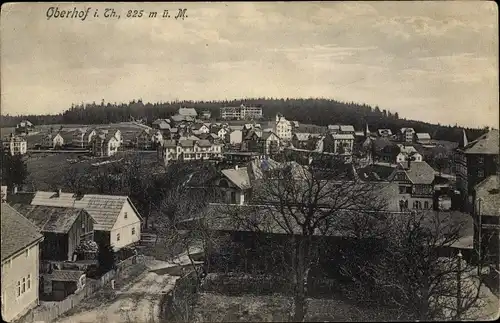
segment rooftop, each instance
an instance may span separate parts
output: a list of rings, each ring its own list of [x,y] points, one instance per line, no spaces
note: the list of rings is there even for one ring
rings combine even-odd
[[[75,282],[79,280],[84,274],[85,276],[85,272],[81,271],[73,270],[55,270],[50,274],[46,275],[46,278],[51,281],[58,281]]]
[[[476,185],[476,200],[481,199],[480,205],[477,201],[479,211],[481,215],[492,216],[500,216],[500,184],[499,175],[493,175],[483,180],[483,181]]]
[[[0,212],[1,218],[1,257],[2,261],[6,259],[35,242],[43,238],[43,237],[38,228],[25,217],[9,205],[5,203],[2,203]]]
[[[82,209],[61,207],[44,206],[21,204],[14,204],[13,207],[19,212],[23,214],[39,228],[43,232],[64,233],[62,234],[68,233],[71,228],[82,212],[87,212]]]
[[[481,136],[477,139],[467,144],[463,149],[466,154],[488,154],[499,155],[499,130],[495,129],[488,132]]]

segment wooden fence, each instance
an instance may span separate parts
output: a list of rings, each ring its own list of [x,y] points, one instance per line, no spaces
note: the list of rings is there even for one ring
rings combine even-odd
[[[117,264],[116,270],[112,270],[103,275],[100,279],[96,280],[91,279],[87,279],[86,283],[83,289],[69,296],[62,301],[56,302],[40,302],[40,306],[33,309],[20,319],[15,322],[18,323],[49,322],[55,321],[60,316],[77,305],[86,298],[91,296],[101,289],[113,279],[119,278],[121,272],[125,269],[137,265],[142,265],[142,262],[146,259],[142,256],[133,256]]]

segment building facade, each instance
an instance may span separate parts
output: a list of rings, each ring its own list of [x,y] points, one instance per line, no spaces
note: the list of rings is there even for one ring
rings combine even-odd
[[[25,138],[23,137],[11,134],[9,137],[5,138],[2,142],[2,146],[4,151],[10,153],[11,155],[15,155],[18,154],[23,155],[27,153],[27,142]]]
[[[238,107],[221,107],[220,112],[221,118],[225,120],[245,120],[260,119],[263,117],[262,108],[253,106],[246,106],[242,104]]]

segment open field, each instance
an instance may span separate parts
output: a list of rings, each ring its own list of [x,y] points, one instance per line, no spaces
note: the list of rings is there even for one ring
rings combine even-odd
[[[293,299],[290,297],[286,297],[278,295],[268,296],[258,296],[248,295],[235,297],[209,293],[200,293],[195,309],[193,322],[278,322],[289,321],[293,311]],[[379,310],[363,308],[350,304],[341,300],[323,299],[307,299],[308,312],[306,316],[305,321],[378,321],[391,318],[387,316],[383,317]]]
[[[26,157],[26,161],[29,174],[26,184],[29,190],[49,190],[58,187],[64,188],[64,177],[76,171],[76,174],[89,174],[91,170],[96,169],[91,164],[106,161],[112,161],[122,159],[121,163],[129,160],[138,155],[141,156],[141,160],[148,165],[153,165],[157,164],[155,152],[138,152],[133,151],[129,152],[120,152],[114,156],[106,158],[95,158],[79,160],[77,158],[83,154],[75,153],[29,153]],[[79,161],[72,163],[67,160],[77,160]],[[106,165],[98,167],[107,167]]]

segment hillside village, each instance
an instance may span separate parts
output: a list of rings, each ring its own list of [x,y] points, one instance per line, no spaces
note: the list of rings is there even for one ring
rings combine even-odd
[[[412,219],[436,234],[445,227],[456,232],[448,243],[438,242],[439,257],[454,265],[457,253],[465,263],[461,270],[477,267],[488,291],[498,293],[499,265],[498,239],[500,208],[498,204],[499,149],[499,131],[493,128],[474,140],[469,140],[464,130],[460,143],[444,142],[410,128],[402,128],[394,134],[390,129],[375,129],[366,123],[362,129],[355,129],[352,125],[334,124],[323,127],[307,127],[279,113],[268,121],[263,120],[262,108],[242,105],[238,107],[221,107],[221,119],[215,121],[208,112],[182,107],[170,118],[153,120],[149,125],[138,121],[101,126],[68,127],[55,125],[41,127],[26,120],[19,123],[14,132],[3,139],[3,155],[29,160],[35,156],[79,156],[74,159],[62,159],[61,168],[88,160],[96,167],[109,163],[121,164],[129,155],[148,154],[166,175],[170,170],[194,165],[172,192],[166,194],[158,212],[146,211],[141,201],[122,194],[111,185],[108,194],[96,194],[83,191],[63,191],[64,183],[56,190],[33,190],[21,183],[2,186],[2,317],[10,321],[31,322],[44,316],[56,321],[57,315],[40,311],[43,302],[62,302],[76,294],[83,303],[93,280],[109,284],[111,272],[118,278],[121,271],[104,259],[112,257],[117,263],[133,267],[151,255],[150,249],[168,249],[174,232],[201,232],[205,238],[194,239],[188,244],[207,244],[209,239],[224,237],[226,243],[218,248],[204,248],[200,265],[193,265],[204,293],[216,292],[218,283],[241,272],[251,275],[276,274],[286,278],[284,263],[271,265],[277,259],[265,259],[267,253],[256,241],[275,241],[274,251],[294,243],[293,237],[318,237],[304,251],[316,252],[315,244],[325,245],[320,251],[323,266],[340,269],[339,264],[334,246],[342,244],[349,249],[368,238],[354,238],[348,232],[360,229],[362,214],[386,214],[375,222],[371,232],[384,223]],[[311,280],[310,290],[301,293],[304,304],[319,297],[320,282],[332,280],[337,274],[317,269],[310,273],[299,272],[306,281]],[[255,285],[240,282],[235,285],[251,293],[259,288]],[[296,304],[294,308],[310,319],[314,315]],[[445,317],[467,316],[466,309],[458,314],[439,313]],[[201,165],[210,165],[212,171],[204,171]],[[323,223],[326,218],[341,225]],[[10,170],[2,170],[3,180]],[[315,193],[317,198],[304,196]],[[178,211],[166,211],[167,206]],[[441,219],[434,227],[436,217]]]

